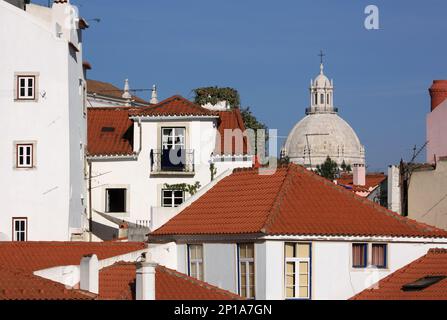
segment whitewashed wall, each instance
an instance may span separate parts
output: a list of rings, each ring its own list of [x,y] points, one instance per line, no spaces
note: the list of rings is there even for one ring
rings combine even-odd
[[[83,78],[82,67],[82,49],[76,36],[66,32],[59,38],[55,34],[55,22],[63,24],[65,20],[64,12],[30,5],[28,13],[2,1],[0,1],[0,39],[2,48],[0,52],[1,67],[0,78],[0,155],[0,187],[2,191],[3,209],[0,215],[0,232],[5,240],[12,240],[12,217],[28,217],[28,240],[40,241],[45,240],[70,240],[70,230],[81,228],[84,209],[82,198],[85,194],[83,147],[85,143],[85,120],[83,116],[83,97],[78,85]],[[38,102],[14,102],[15,72],[38,73]],[[28,170],[15,170],[15,155],[14,142],[33,142],[36,146],[36,167]],[[68,37],[74,44],[79,46],[80,52],[76,53],[76,61],[69,55]]]
[[[352,242],[346,241],[312,241],[312,300],[346,300],[376,283],[383,278],[426,254],[430,248],[447,248],[447,240],[432,244],[428,238],[425,244],[422,240],[418,243],[404,242],[388,242],[388,269],[378,270],[374,268],[356,269],[352,268]],[[284,279],[284,241],[274,240],[269,240],[255,244],[255,260],[256,296],[258,300],[285,300]],[[232,292],[237,293],[237,245],[233,243],[204,243],[204,279],[211,284]],[[187,245],[179,244],[176,251],[171,249],[172,254],[159,254],[160,249],[150,248],[151,252],[157,252],[153,257],[160,264],[167,265],[184,273],[188,274],[187,257]],[[292,241],[300,242],[300,238]],[[169,247],[175,245],[170,242]]]

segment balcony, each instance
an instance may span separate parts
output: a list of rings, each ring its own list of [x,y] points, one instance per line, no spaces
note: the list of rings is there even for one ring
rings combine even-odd
[[[151,166],[151,175],[187,175],[192,176],[195,174],[194,155],[194,150],[182,149],[153,149],[150,154]]]
[[[326,107],[308,107],[310,108],[306,108],[305,113],[306,111],[306,115],[318,113],[338,113],[338,108]]]

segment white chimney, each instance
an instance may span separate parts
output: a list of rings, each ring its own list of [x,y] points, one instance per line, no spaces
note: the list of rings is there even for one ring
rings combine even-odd
[[[141,262],[137,264],[136,277],[136,300],[155,300],[155,277],[157,264],[150,262]]]
[[[366,184],[366,169],[364,164],[354,164],[353,171],[353,184],[356,186],[365,186]]]
[[[80,289],[96,294],[99,294],[99,263],[98,259],[96,255],[89,255],[85,256],[81,259],[80,268]]]

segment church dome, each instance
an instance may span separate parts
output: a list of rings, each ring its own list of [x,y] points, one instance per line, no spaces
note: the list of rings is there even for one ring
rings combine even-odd
[[[347,122],[334,113],[317,113],[308,115],[295,126],[288,137],[285,147],[286,153],[292,162],[302,165],[315,167],[325,161],[328,156],[340,165],[345,161],[346,164],[365,164],[365,153],[364,148],[355,132]]]
[[[306,108],[306,114],[308,115],[297,124],[289,135],[285,145],[284,154],[289,157],[290,161],[309,167],[315,168],[318,165],[324,163],[328,156],[340,165],[344,162],[348,165],[359,164],[365,164],[365,152],[364,148],[355,132],[347,122],[338,115],[338,108],[334,107],[334,90],[333,81],[330,81],[324,74],[324,66],[322,62],[320,68],[320,73],[315,79],[311,81],[310,94],[310,107]]]

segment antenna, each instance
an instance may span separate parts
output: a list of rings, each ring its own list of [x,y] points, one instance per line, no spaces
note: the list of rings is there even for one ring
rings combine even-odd
[[[416,159],[422,152],[426,147],[428,145],[428,141],[418,150],[417,151],[417,146],[415,145],[413,149],[413,156],[409,163],[409,164],[413,164]]]

